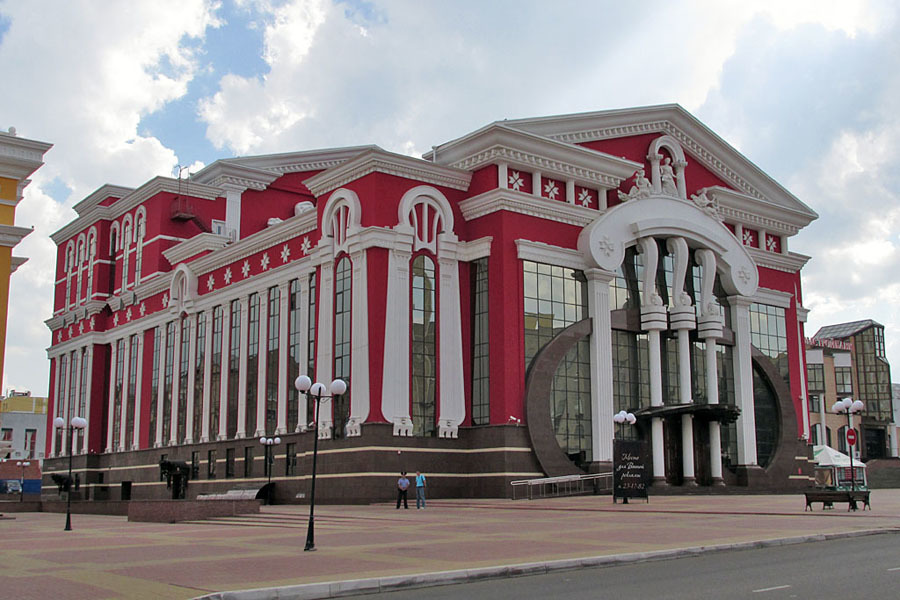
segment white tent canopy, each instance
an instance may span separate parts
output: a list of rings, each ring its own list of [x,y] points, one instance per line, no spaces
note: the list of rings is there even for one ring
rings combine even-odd
[[[815,445],[813,449],[813,457],[820,467],[836,466],[837,467],[850,467],[850,457],[826,445]],[[865,464],[858,460],[853,463],[854,467],[866,468]]]

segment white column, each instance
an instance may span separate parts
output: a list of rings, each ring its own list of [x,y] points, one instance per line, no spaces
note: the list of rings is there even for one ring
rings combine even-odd
[[[352,265],[351,332],[351,384],[353,388],[350,394],[350,414],[346,428],[346,437],[361,436],[361,424],[365,422],[369,414],[369,370],[368,285],[367,252],[363,250],[353,254],[351,258]],[[448,374],[451,379],[453,374]]]
[[[658,407],[663,405],[662,394],[661,367],[660,338],[660,329],[648,330],[648,338],[650,369],[650,398],[652,407]],[[664,443],[663,422],[661,418],[653,417],[651,425],[651,433],[653,457],[653,478],[657,483],[665,481],[665,464]]]
[[[178,416],[178,410],[180,390],[180,374],[182,331],[182,322],[180,318],[175,321],[174,331],[173,366],[172,391],[170,415],[169,445],[176,445],[179,441],[177,438]]]
[[[188,317],[190,320],[189,340],[188,375],[186,395],[186,419],[184,444],[190,444],[194,443],[193,434],[194,406],[195,402],[194,395],[194,391],[196,388],[196,364],[197,348],[199,329],[199,313],[195,313]]]
[[[717,344],[715,336],[711,335],[705,338],[706,385],[708,405],[714,405],[719,403],[718,389],[717,358]],[[720,421],[711,420],[709,424],[710,442],[710,469],[713,485],[721,484],[723,480],[722,469]]]
[[[576,203],[575,188],[575,181],[570,179],[566,181],[565,198],[566,202],[573,205]]]
[[[231,320],[231,301],[227,301],[223,304],[222,333],[222,347],[220,377],[219,383],[220,387],[219,396],[219,415],[218,430],[216,433],[216,440],[227,440],[228,412],[228,388],[230,372]]]
[[[330,257],[330,248],[327,248],[328,260],[320,266],[320,285],[318,311],[316,376],[314,380],[328,385],[332,379],[333,369],[333,348],[334,280],[334,265]],[[321,400],[318,408],[319,414],[319,430],[317,434],[320,439],[331,439],[333,423],[332,416],[332,403],[330,399]]]
[[[54,372],[54,377],[53,390],[55,390],[55,397],[54,412],[58,415],[63,415],[61,400],[61,393],[60,376],[61,364],[60,355],[51,358],[51,360],[56,362],[56,368]],[[55,425],[51,432],[51,441],[50,456],[57,456],[58,449],[56,446],[56,440],[57,438]]]
[[[137,336],[137,347],[130,350],[137,353],[137,370],[135,396],[134,419],[132,437],[132,445],[131,450],[138,450],[140,447],[141,410],[142,406],[143,359],[144,343],[144,335],[141,331]],[[88,382],[88,397],[89,399],[90,384]],[[87,381],[90,382],[90,377]]]
[[[83,358],[81,349],[79,349],[74,351],[73,356],[78,356],[78,367],[75,372],[75,399],[73,407],[75,414],[74,416],[84,416],[78,414],[78,407],[81,390],[81,373]],[[78,445],[79,432],[75,432],[72,449],[73,454],[77,454],[79,451]]]
[[[651,164],[651,185],[653,193],[657,194],[661,193],[661,184],[659,164],[663,157],[661,154],[648,154],[647,158]]]
[[[648,237],[638,239],[638,245],[642,255],[644,264],[644,272],[642,281],[641,328],[648,332],[648,344],[650,368],[650,395],[651,407],[659,407],[663,406],[660,340],[660,331],[666,329],[668,324],[666,308],[656,290],[655,278],[658,262],[658,249],[656,240]],[[665,464],[663,423],[661,418],[654,417],[651,424],[651,440],[653,452],[653,476],[655,484],[665,483]]]
[[[705,341],[705,361],[707,401],[709,405],[719,404],[718,385],[717,339],[721,338],[724,324],[719,305],[713,293],[716,273],[716,257],[714,251],[707,249],[701,249],[696,252],[697,261],[701,264],[701,284],[700,313],[698,325],[698,336]],[[721,441],[721,426],[719,421],[711,420],[709,424],[709,434],[710,472],[713,485],[723,485]]]
[[[735,398],[741,413],[737,423],[738,461],[740,465],[757,465],[757,460],[752,366],[750,321],[749,308],[753,299],[742,296],[731,296],[728,298],[732,312],[732,327],[735,335],[734,358]]]
[[[200,442],[208,442],[210,438],[209,426],[211,410],[211,390],[212,382],[211,377],[212,355],[212,341],[214,330],[214,314],[213,310],[208,310],[204,312],[205,318],[205,327],[206,333],[204,341],[203,389],[202,394],[201,435]]]
[[[165,367],[168,344],[168,323],[163,322],[160,326],[160,347],[158,351],[159,360],[157,378],[158,383],[157,390],[157,401],[156,430],[154,434],[154,441],[153,446],[158,448],[163,445],[163,411],[165,399]]]
[[[541,197],[542,193],[542,172],[535,170],[532,174],[532,193],[534,196]]]
[[[259,292],[259,323],[257,373],[256,429],[254,433],[255,438],[267,435],[266,426],[267,404],[267,381],[268,333],[269,318],[268,320],[269,289],[265,288]]]
[[[389,309],[385,311],[385,346],[382,385],[382,411],[385,418],[392,423],[394,436],[412,436],[412,422],[410,416],[409,383],[410,371],[409,358],[410,305],[409,295],[410,283],[410,267],[411,251],[394,248],[389,251],[387,291],[387,305]]]
[[[227,185],[221,186],[225,189],[226,195],[226,229],[230,231],[234,231],[235,241],[241,239],[240,225],[242,193],[245,188],[242,186]]]
[[[249,296],[244,296],[240,299],[241,313],[240,347],[237,421],[235,438],[246,438],[246,430],[247,390],[246,387],[248,375],[248,360],[249,308]]]
[[[599,269],[591,269],[586,271],[588,291],[588,308],[592,321],[592,334],[590,340],[591,388],[592,418],[593,461],[611,463],[613,456],[614,422],[613,381],[611,319],[609,296],[609,283],[615,277],[615,273]]]
[[[280,302],[279,313],[279,327],[278,396],[277,421],[275,435],[283,435],[287,433],[287,403],[288,395],[293,388],[293,382],[289,381],[288,372],[288,360],[290,348],[289,343],[290,295],[290,286],[288,281],[279,285]]]
[[[674,163],[674,172],[676,179],[676,185],[679,196],[683,199],[687,200],[686,187],[686,182],[685,180],[684,171],[688,163],[684,160],[676,160]]]
[[[85,348],[84,359],[87,363],[87,371],[85,397],[85,414],[79,415],[86,419],[87,423],[82,436],[83,443],[80,449],[81,454],[87,453],[88,449],[88,444],[91,421],[87,418],[91,413],[91,399],[93,375],[93,345],[89,345]]]
[[[462,331],[460,300],[459,267],[455,255],[448,251],[446,257],[439,259],[439,278],[440,282],[439,295],[439,363],[440,367],[439,392],[440,402],[438,428],[439,438],[457,438],[459,426],[465,418],[465,387],[463,374],[461,330]],[[442,241],[443,233],[439,240],[439,245],[443,245]]]
[[[690,345],[688,329],[680,329],[677,333],[679,364],[679,381],[680,399],[682,404],[693,404],[692,394],[690,362]],[[690,485],[695,483],[694,446],[693,425],[693,415],[685,413],[682,417],[682,465],[684,484]]]
[[[120,415],[119,440],[117,440],[117,450],[122,451],[126,450],[125,443],[126,436],[127,418],[128,393],[130,373],[131,336],[127,335],[124,340],[123,374],[122,383],[122,391],[120,401],[121,406]]]
[[[508,189],[509,186],[508,181],[508,166],[506,162],[498,163],[498,188],[503,189]]]
[[[113,426],[115,395],[116,373],[118,347],[117,340],[113,339],[111,343],[111,363],[109,385],[107,429],[106,452],[109,453],[114,450],[113,441]],[[67,424],[71,418],[67,416]],[[70,362],[70,368],[73,366]]]

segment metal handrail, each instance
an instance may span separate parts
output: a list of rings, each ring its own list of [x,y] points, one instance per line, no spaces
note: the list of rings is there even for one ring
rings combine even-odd
[[[515,480],[510,482],[513,492],[513,499],[516,500],[516,488],[527,485],[529,500],[533,499],[535,486],[539,491],[540,497],[546,497],[549,491],[551,495],[559,496],[565,493],[584,493],[584,483],[587,481],[612,480],[612,472],[606,473],[597,473],[581,475],[571,475],[539,478],[524,480]]]

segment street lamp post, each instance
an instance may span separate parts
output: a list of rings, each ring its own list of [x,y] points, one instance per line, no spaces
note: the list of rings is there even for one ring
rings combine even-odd
[[[265,454],[265,465],[268,478],[266,500],[266,505],[271,505],[271,499],[272,491],[271,484],[272,470],[274,462],[274,446],[281,444],[281,437],[269,438],[264,436],[259,439],[260,444],[264,446]]]
[[[347,390],[347,383],[340,379],[333,380],[328,390],[332,395],[324,395],[326,391],[326,386],[320,382],[313,383],[308,376],[302,375],[295,380],[295,388],[315,402],[314,421],[314,446],[310,498],[310,510],[306,543],[304,551],[315,551],[314,534],[314,521],[315,491],[317,460],[319,409],[322,399],[333,398],[345,394]]]
[[[625,424],[634,425],[637,419],[636,419],[635,415],[629,412],[623,410],[613,416],[614,423],[619,424]],[[622,497],[623,504],[627,504],[629,503],[627,495]]]
[[[65,531],[71,531],[71,494],[73,485],[72,474],[73,434],[75,429],[81,430],[86,427],[87,422],[84,418],[76,416],[72,418],[68,427],[69,451],[67,493],[67,506]],[[65,427],[65,420],[61,417],[55,417],[54,424],[56,428]]]
[[[848,423],[847,433],[853,430],[852,423],[852,414],[856,414],[861,412],[865,409],[863,401],[858,400],[854,401],[850,398],[846,398],[839,400],[832,406],[832,411],[838,414],[846,414]],[[851,480],[851,491],[855,491],[855,474],[853,462],[853,447],[848,443],[848,453],[850,456]],[[856,505],[855,500],[851,499],[851,508],[856,511]]]
[[[16,465],[21,468],[20,489],[20,502],[23,502],[24,494],[24,489],[25,485],[24,480],[24,476],[26,467],[30,466],[30,461],[17,461]]]

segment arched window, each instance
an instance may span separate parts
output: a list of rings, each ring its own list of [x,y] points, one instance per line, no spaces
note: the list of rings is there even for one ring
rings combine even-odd
[[[65,299],[63,306],[64,310],[69,310],[72,304],[71,299],[72,278],[75,261],[75,254],[74,243],[70,242],[67,248],[64,269],[64,275],[66,279]]]
[[[135,234],[136,242],[134,263],[135,267],[134,284],[140,286],[142,270],[142,258],[143,248],[146,226],[146,216],[144,208],[139,208],[135,218]]]
[[[351,328],[352,264],[348,256],[342,255],[338,260],[335,268],[334,289],[334,317],[333,354],[334,358],[333,377],[343,379],[350,386],[351,364]],[[349,418],[350,400],[350,392],[338,397],[333,400],[333,429],[335,437],[340,437],[344,435],[344,429]]]
[[[116,282],[116,257],[118,246],[118,224],[114,224],[110,233],[110,243],[109,250],[110,264],[109,275],[108,294],[114,294]]]
[[[410,348],[411,360],[410,379],[411,417],[413,424],[413,436],[433,436],[436,432],[437,376],[437,283],[435,261],[426,254],[419,254],[412,259],[410,318]]]
[[[86,255],[86,248],[85,250],[86,241],[83,233],[79,238],[77,254],[77,284],[75,296],[75,304],[81,304],[83,298],[82,294],[83,290],[83,279]]]
[[[128,286],[129,268],[129,256],[130,244],[132,236],[132,226],[131,226],[130,220],[125,222],[123,230],[122,243],[123,254],[122,265],[122,284],[121,288],[124,293]]]
[[[87,262],[86,266],[87,272],[87,284],[85,296],[86,301],[90,301],[93,293],[93,264],[96,257],[96,239],[97,235],[96,230],[92,228],[88,235],[87,252]]]

